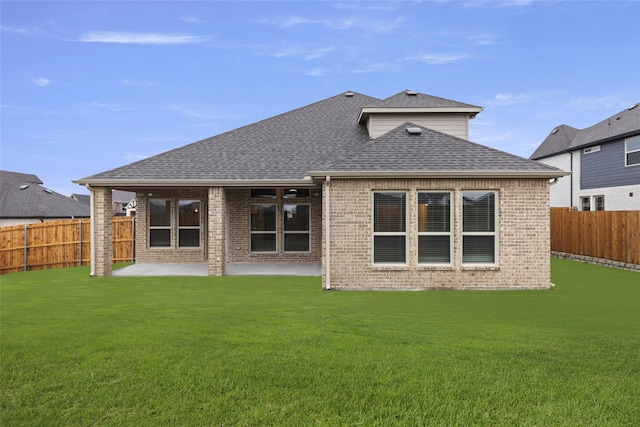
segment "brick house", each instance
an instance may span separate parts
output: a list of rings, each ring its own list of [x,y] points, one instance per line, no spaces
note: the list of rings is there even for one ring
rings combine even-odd
[[[561,170],[468,141],[469,121],[483,109],[479,107],[406,90],[383,100],[350,91],[141,161],[75,181],[91,189],[93,226],[92,272],[98,276],[111,275],[111,189],[135,191],[137,203],[136,263],[207,263],[209,275],[224,275],[227,266],[236,263],[321,263],[323,289],[542,289],[550,287],[549,198],[550,180],[567,174]]]

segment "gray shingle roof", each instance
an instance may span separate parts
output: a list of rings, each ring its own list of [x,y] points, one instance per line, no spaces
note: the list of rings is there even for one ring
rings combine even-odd
[[[554,155],[588,146],[634,135],[635,134],[640,134],[640,102],[590,127],[580,130],[564,125],[556,127],[534,152],[530,158],[533,159],[540,159]]]
[[[90,210],[89,206],[41,186],[42,182],[36,175],[7,171],[0,171],[0,217],[5,218],[65,218],[78,217],[85,218],[90,216]]]
[[[131,186],[153,183],[161,185],[194,183],[241,181],[248,182],[270,180],[276,181],[299,180],[307,178],[311,171],[327,170],[330,165],[339,165],[350,160],[355,164],[360,158],[353,155],[364,148],[372,150],[366,126],[357,123],[362,109],[366,106],[434,108],[460,108],[473,111],[481,108],[470,105],[422,94],[410,96],[404,91],[382,101],[362,94],[348,92],[203,140],[133,163],[76,181],[80,183]],[[519,168],[524,171],[536,170],[535,163],[504,153],[498,156],[496,151],[484,147],[487,161],[506,162],[505,156],[509,158],[509,167]],[[400,138],[399,144],[389,146],[388,158],[407,156],[405,160],[411,160],[411,150],[424,154],[413,139]],[[480,167],[478,156],[464,155],[461,148],[455,168],[471,170]],[[453,152],[443,143],[436,152],[429,154],[428,161],[441,165]],[[408,165],[399,161],[387,166],[405,171]],[[360,168],[383,166],[364,162]],[[383,144],[390,136],[384,136],[375,140]],[[430,164],[411,164],[422,170]],[[438,137],[429,137],[438,140],[444,138],[444,134],[437,133]],[[455,139],[454,147],[464,141]],[[431,132],[425,132],[423,137],[427,139]]]
[[[326,171],[415,171],[436,172],[440,171],[481,172],[509,171],[554,172],[558,169],[514,155],[410,123],[405,123],[384,135],[365,144],[362,149],[332,164]],[[420,128],[421,134],[409,134],[407,127]]]
[[[321,168],[356,149],[369,138],[365,128],[356,124],[361,107],[372,103],[378,99],[356,93],[350,97],[341,94],[277,116],[270,118],[121,167],[85,178],[80,181],[88,181],[105,179],[124,180],[146,179],[179,180],[216,180],[303,179],[313,169]]]
[[[456,101],[425,94],[413,92],[415,94],[409,96],[410,90],[406,90],[387,98],[366,106],[368,108],[460,108],[481,109],[481,107]]]

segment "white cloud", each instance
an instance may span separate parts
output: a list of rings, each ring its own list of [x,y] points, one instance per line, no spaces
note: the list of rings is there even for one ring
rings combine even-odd
[[[324,67],[315,67],[304,72],[305,75],[312,77],[320,77],[328,74],[330,70],[328,68]]]
[[[0,26],[0,30],[4,32],[14,33],[18,34],[27,35],[43,35],[44,31],[39,28],[35,27],[16,27]]]
[[[189,118],[204,120],[231,119],[237,119],[242,118],[242,116],[228,112],[215,110],[213,109],[200,110],[180,105],[171,105],[167,107],[170,111],[176,112]]]
[[[179,19],[184,22],[189,23],[200,24],[205,23],[207,22],[193,15],[184,15],[183,17],[182,15]]]
[[[334,18],[318,19],[308,18],[296,15],[292,15],[287,18],[279,20],[267,21],[260,21],[265,23],[283,28],[293,27],[303,25],[318,25],[337,30],[355,29],[374,32],[385,32],[390,31],[398,27],[403,21],[403,17],[398,17],[392,20],[374,20],[358,18]]]
[[[531,95],[523,94],[497,94],[491,99],[485,102],[489,106],[506,106],[531,102],[533,97]]]
[[[369,64],[354,68],[349,71],[352,74],[361,74],[386,70],[393,67],[388,63],[372,63],[374,64]]]
[[[41,78],[32,79],[32,83],[36,85],[36,86],[43,87],[50,85],[52,82],[52,81],[46,78],[40,77]]]
[[[593,109],[605,108],[609,109],[614,108],[624,108],[633,104],[631,102],[622,100],[620,96],[616,95],[611,95],[607,96],[596,97],[590,96],[572,99],[568,102],[572,108]]]
[[[123,111],[129,111],[134,110],[134,108],[126,106],[115,104],[94,101],[89,103],[85,104],[92,108],[112,111],[116,112]]]
[[[124,86],[149,86],[149,87],[158,85],[155,82],[151,81],[140,81],[127,79],[123,79],[118,83]]]
[[[325,54],[329,53],[335,50],[333,47],[317,48],[306,48],[298,46],[292,46],[288,47],[284,47],[279,49],[269,49],[268,55],[277,58],[289,57],[291,56],[300,57],[305,60],[312,60],[320,58],[325,56]]]
[[[199,36],[175,34],[145,33],[116,32],[110,31],[95,31],[83,34],[77,41],[86,42],[111,43],[124,44],[191,44],[206,42],[209,38],[204,36]]]
[[[442,53],[440,54],[421,54],[409,57],[403,58],[403,60],[408,61],[422,62],[427,64],[434,65],[438,65],[458,62],[466,60],[472,57],[472,55],[464,53]]]
[[[139,153],[125,152],[123,158],[125,161],[130,162],[141,160],[150,157],[150,155],[144,154]]]
[[[486,34],[482,35],[478,35],[470,36],[467,39],[476,45],[495,45],[500,44],[495,36]]]

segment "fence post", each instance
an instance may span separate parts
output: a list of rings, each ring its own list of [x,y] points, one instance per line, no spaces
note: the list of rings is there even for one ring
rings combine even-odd
[[[23,261],[23,271],[27,271],[27,243],[28,245],[27,237],[27,233],[28,227],[26,223],[24,226],[24,242]]]
[[[79,221],[79,266],[82,266],[82,247],[83,231],[82,233],[83,223],[81,218]]]

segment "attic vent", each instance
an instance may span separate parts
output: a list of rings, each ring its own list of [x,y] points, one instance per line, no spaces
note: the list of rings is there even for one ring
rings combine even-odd
[[[640,103],[638,103],[628,108],[628,110],[632,110],[638,106],[639,104],[640,106]]]
[[[24,190],[28,188],[30,186],[27,184],[22,184],[24,185],[20,185],[19,189],[22,190]]]
[[[411,96],[415,96],[419,93],[416,91],[410,90],[406,90],[406,95]]]
[[[42,189],[48,194],[52,194],[52,190],[46,188]]]
[[[413,135],[419,135],[422,133],[422,129],[420,127],[414,126],[410,126],[406,128],[407,133]]]
[[[558,128],[556,128],[552,130],[551,134],[556,134],[558,132]]]
[[[350,91],[349,91],[345,93],[345,96],[348,97],[352,97],[354,96],[354,92]]]

